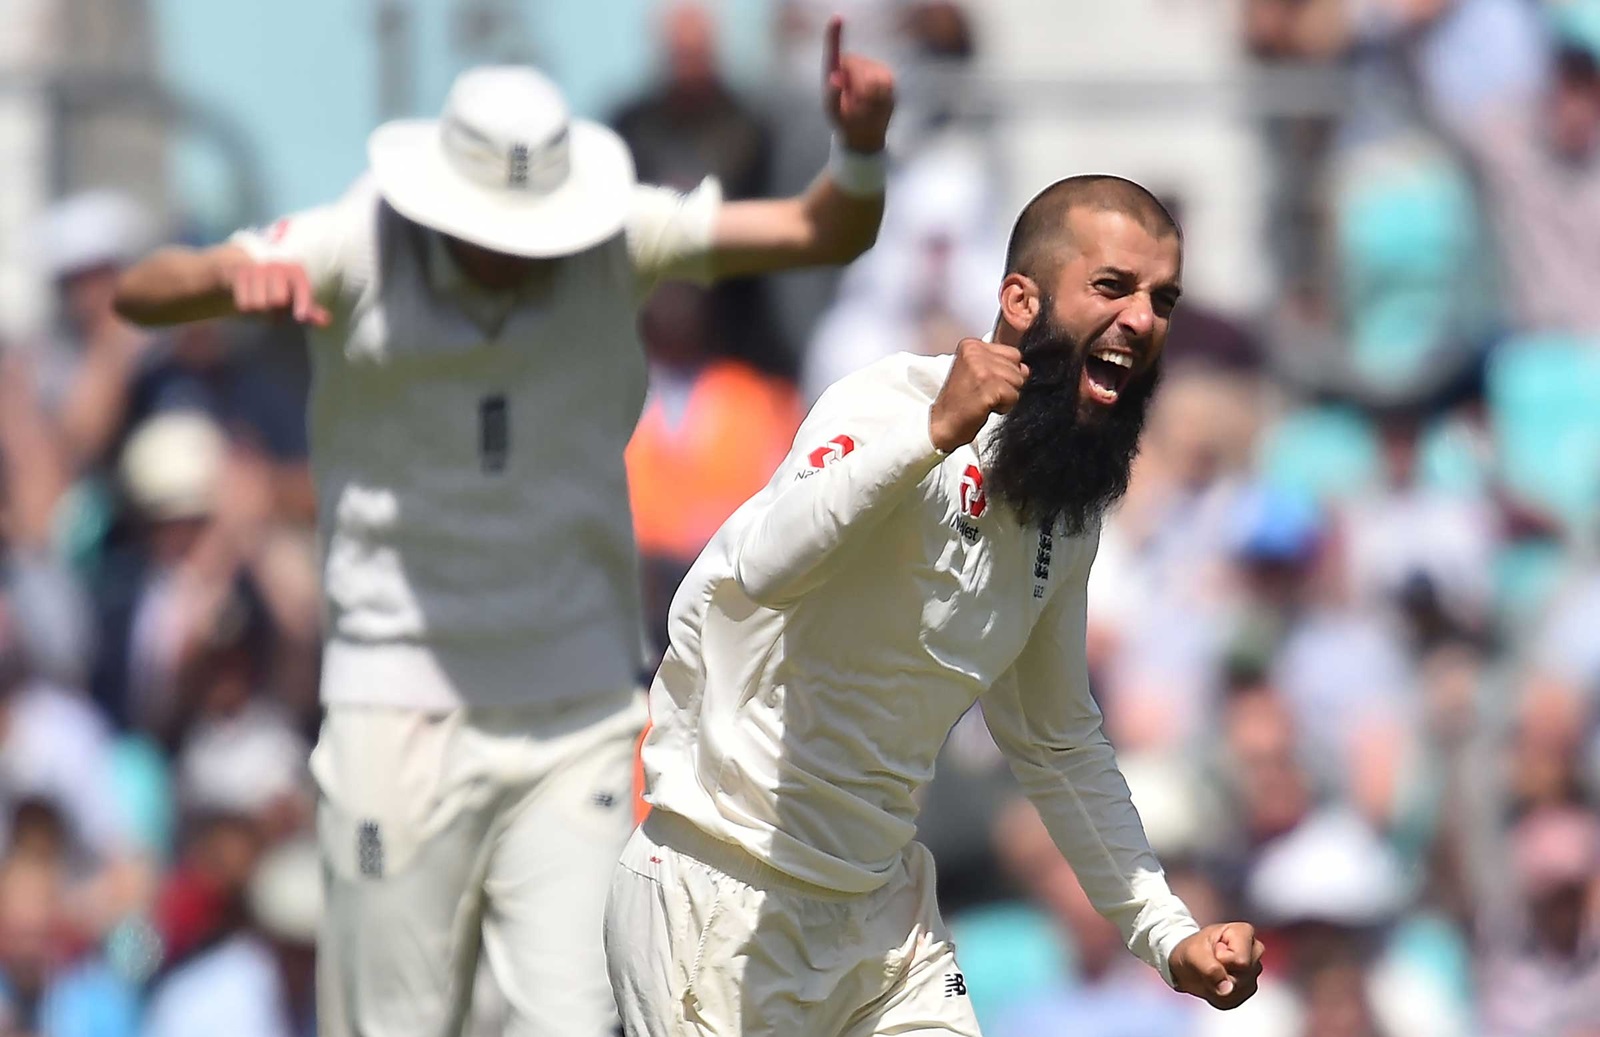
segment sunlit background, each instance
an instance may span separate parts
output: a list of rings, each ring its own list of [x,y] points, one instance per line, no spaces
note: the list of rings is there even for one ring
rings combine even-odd
[[[653,391],[628,457],[653,652],[677,581],[718,524],[769,476],[811,399],[833,380],[897,349],[937,354],[990,327],[1010,220],[1035,190],[1073,172],[1117,172],[1157,191],[1184,225],[1187,287],[1131,493],[1107,526],[1091,582],[1089,654],[1095,689],[1153,843],[1202,922],[1244,916],[1266,931],[1267,971],[1259,998],[1226,1017],[1166,990],[1092,911],[974,715],[957,726],[925,798],[924,827],[973,1001],[990,1037],[1597,1037],[1600,1033],[1600,563],[1600,0],[590,0],[0,0],[0,948],[0,1037],[311,1037],[311,944],[320,908],[306,756],[315,733],[319,603],[305,458],[303,341],[289,326],[208,324],[150,337],[115,320],[108,290],[119,266],[161,240],[200,244],[338,196],[364,170],[366,133],[386,118],[434,115],[457,71],[481,62],[532,61],[562,84],[575,111],[621,130],[645,179],[685,188],[715,174],[734,198],[798,191],[828,151],[819,98],[822,22],[843,12],[847,45],[892,62],[901,77],[887,212],[877,248],[848,270],[657,293],[641,316]],[[498,1000],[483,980],[473,1035],[500,1032]]]

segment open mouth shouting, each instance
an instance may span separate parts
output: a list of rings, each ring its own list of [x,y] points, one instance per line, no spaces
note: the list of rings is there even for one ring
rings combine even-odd
[[[1085,398],[1106,407],[1114,405],[1132,377],[1135,359],[1131,353],[1117,348],[1103,346],[1095,348],[1086,359],[1081,380],[1081,394]]]

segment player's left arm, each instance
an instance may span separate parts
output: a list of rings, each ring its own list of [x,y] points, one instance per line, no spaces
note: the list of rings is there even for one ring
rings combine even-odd
[[[874,243],[883,214],[884,150],[887,130],[894,107],[894,74],[886,65],[857,54],[841,54],[842,21],[835,16],[827,27],[823,104],[835,131],[832,158],[805,192],[792,198],[730,202],[720,208],[713,227],[709,265],[713,277],[739,277],[798,267],[849,263]]]
[[[840,55],[840,21],[835,17],[828,28],[825,106],[836,132],[829,164],[803,193],[792,198],[724,202],[716,178],[708,178],[695,190],[684,195],[670,188],[640,185],[635,192],[627,222],[627,242],[642,298],[661,280],[680,279],[702,283],[799,267],[848,263],[874,244],[882,216],[885,172],[884,141],[893,107],[893,74],[886,66],[858,55]]]
[[[1120,928],[1129,950],[1160,971],[1174,988],[1203,998],[1218,1008],[1236,1007],[1255,992],[1261,948],[1250,925],[1237,923],[1201,929],[1170,887],[1148,840],[1104,730],[1101,712],[1090,693],[1084,647],[1088,558],[1071,571],[1063,574],[1072,584],[1059,589],[1013,668],[983,699],[983,712],[990,731],[1097,910]]]

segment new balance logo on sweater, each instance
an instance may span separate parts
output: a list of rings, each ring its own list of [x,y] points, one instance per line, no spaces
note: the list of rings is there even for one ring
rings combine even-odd
[[[955,972],[946,975],[944,989],[946,998],[969,996],[963,973]]]

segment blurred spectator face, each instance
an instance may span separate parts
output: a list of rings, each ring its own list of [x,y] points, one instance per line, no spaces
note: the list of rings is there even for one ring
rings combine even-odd
[[[1588,729],[1586,709],[1579,697],[1560,685],[1536,683],[1526,691],[1512,745],[1512,792],[1515,802],[1525,807],[1562,804],[1578,799],[1580,788],[1580,764],[1582,733]]]
[[[209,519],[198,517],[151,522],[146,528],[146,544],[151,558],[159,568],[171,567],[190,555],[195,546],[208,528]]]
[[[710,13],[699,3],[676,3],[667,10],[662,21],[662,38],[664,43],[668,77],[674,94],[694,96],[703,93],[715,86],[718,80],[716,27]]]
[[[102,325],[105,321],[116,319],[113,304],[119,270],[115,265],[103,264],[68,273],[58,281],[58,293],[63,316],[69,327],[80,334],[88,334]]]
[[[1307,603],[1317,565],[1328,541],[1324,518],[1314,505],[1298,497],[1267,488],[1259,488],[1241,498],[1236,505],[1231,533],[1231,552],[1241,578],[1245,597],[1254,605],[1276,616],[1288,613]]]
[[[0,870],[0,965],[18,1000],[30,1000],[42,990],[56,959],[56,941],[60,920],[61,877],[55,870],[41,864],[16,862]]]
[[[1297,760],[1297,740],[1291,710],[1281,695],[1264,687],[1238,693],[1228,705],[1226,719],[1226,744],[1233,770],[1234,792],[1249,840],[1258,844],[1293,829],[1308,814],[1313,804],[1309,778]]]
[[[219,321],[205,321],[176,326],[169,331],[172,348],[171,357],[182,367],[200,373],[211,372],[222,366],[229,356],[230,348],[224,323]]]
[[[1161,470],[1187,491],[1199,491],[1212,484],[1221,472],[1237,466],[1254,444],[1255,432],[1252,400],[1235,378],[1179,369],[1164,381],[1162,392],[1153,404],[1144,453],[1159,456]]]
[[[1600,71],[1594,59],[1585,53],[1569,50],[1559,55],[1557,76],[1549,101],[1549,114],[1553,144],[1558,154],[1571,162],[1583,162],[1591,156],[1600,142]]]
[[[1539,810],[1519,823],[1511,835],[1512,859],[1520,888],[1526,900],[1533,937],[1542,949],[1566,959],[1577,955],[1589,920],[1592,892],[1600,887],[1600,821],[1587,809],[1553,807]]]
[[[243,820],[230,818],[210,824],[196,843],[194,859],[207,874],[216,878],[221,887],[230,890],[244,891],[254,870],[260,850],[259,842],[251,825]]]
[[[66,862],[69,841],[69,834],[65,817],[55,804],[46,799],[30,798],[19,802],[13,812],[7,856],[13,860],[23,860],[57,868]]]
[[[1315,970],[1305,982],[1305,1037],[1381,1037],[1367,994],[1365,973],[1354,960],[1329,964]]]
[[[231,716],[239,712],[249,701],[262,667],[260,661],[265,652],[261,622],[254,609],[242,603],[237,594],[222,610],[204,646],[193,663],[189,677],[198,689],[200,713],[212,716]]]
[[[708,292],[697,286],[676,281],[659,286],[641,310],[639,330],[651,363],[674,370],[692,370],[708,360],[707,345],[710,333]]]
[[[946,0],[937,2],[920,2],[913,4],[907,14],[907,34],[924,56],[935,59],[964,60],[971,58],[975,49],[969,22],[960,5]]]
[[[50,207],[34,234],[43,266],[55,278],[63,320],[80,335],[93,332],[115,318],[111,307],[115,281],[121,267],[148,248],[155,234],[148,216],[134,200],[115,191],[93,190],[70,197]]]
[[[1408,421],[1397,420],[1384,423],[1380,431],[1385,475],[1390,486],[1398,488],[1408,487],[1415,481],[1418,433],[1415,424]]]
[[[1270,60],[1328,57],[1342,40],[1343,5],[1315,0],[1246,0],[1244,23],[1245,38],[1251,52],[1260,58]]]

